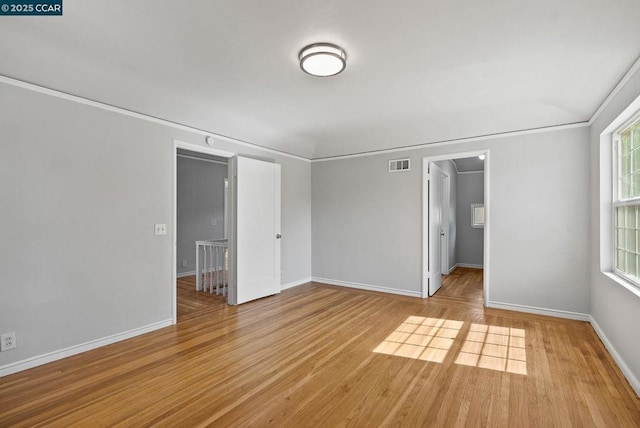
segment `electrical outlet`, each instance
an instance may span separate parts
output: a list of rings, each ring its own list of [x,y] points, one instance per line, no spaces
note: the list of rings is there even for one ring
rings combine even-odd
[[[216,219],[212,219],[211,222],[211,226],[215,226],[217,225],[217,221]]]
[[[154,234],[157,236],[162,235],[166,235],[167,233],[167,229],[166,224],[155,224],[154,227]]]
[[[182,267],[187,267],[188,265],[188,261],[186,260],[182,260]]]
[[[0,335],[0,351],[5,351],[16,348],[17,344],[16,343],[16,333],[14,332],[4,334]]]

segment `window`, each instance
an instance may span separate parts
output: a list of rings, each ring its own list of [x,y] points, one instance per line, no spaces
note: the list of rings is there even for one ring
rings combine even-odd
[[[484,204],[480,203],[471,203],[471,228],[484,228]]]
[[[614,175],[613,208],[614,238],[614,265],[615,273],[640,286],[640,118],[636,118],[632,122],[625,125],[613,134],[614,163],[613,167]]]

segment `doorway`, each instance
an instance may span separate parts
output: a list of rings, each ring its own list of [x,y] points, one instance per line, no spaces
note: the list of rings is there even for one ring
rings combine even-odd
[[[226,233],[228,226],[228,179],[229,161],[235,154],[207,147],[175,142],[175,158],[174,233],[174,274],[175,294],[174,298],[175,322],[183,321],[220,305],[226,305],[226,293],[229,283],[227,256],[228,243]],[[209,281],[212,286],[205,291],[203,285],[209,285]],[[211,244],[203,247],[197,242]],[[213,283],[217,286],[214,293]]]
[[[432,296],[436,293],[461,298],[468,294],[471,299],[481,299],[486,303],[489,299],[489,280],[490,266],[489,241],[490,237],[489,212],[490,197],[489,188],[489,150],[465,152],[423,158],[423,260],[422,293],[423,299]],[[453,290],[454,284],[468,282],[457,290]],[[475,284],[470,287],[469,280]]]
[[[195,260],[190,267],[187,257],[187,273],[194,273],[193,291],[208,290],[210,294],[219,294],[221,284],[225,304],[236,305],[280,292],[281,206],[280,184],[281,166],[274,162],[246,157],[214,148],[174,140],[174,182],[173,259],[172,276],[174,287],[172,303],[174,324],[178,321],[177,280],[185,258],[178,258],[178,220],[178,155],[195,158],[222,165],[222,169],[226,169],[226,183],[222,177],[217,184],[213,183],[225,209],[215,214],[207,212],[197,220],[205,223],[199,234],[186,238],[186,246],[192,246]],[[204,196],[195,200],[200,204],[208,198]],[[220,257],[218,251],[221,247],[225,255]],[[199,250],[206,256],[201,258],[198,254]]]

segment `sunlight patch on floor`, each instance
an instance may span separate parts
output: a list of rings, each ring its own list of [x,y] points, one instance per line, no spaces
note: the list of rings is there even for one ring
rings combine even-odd
[[[410,316],[404,322],[373,350],[373,352],[440,363],[444,360],[464,322],[437,318],[431,318],[416,316]]]
[[[525,330],[521,329],[480,324],[472,324],[461,350],[455,362],[457,364],[508,372],[518,374],[527,375],[525,341]]]

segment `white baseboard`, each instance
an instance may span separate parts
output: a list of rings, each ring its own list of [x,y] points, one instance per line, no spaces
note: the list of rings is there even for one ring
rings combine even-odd
[[[480,264],[471,264],[463,263],[460,263],[456,264],[456,267],[469,268],[480,269],[484,269],[484,266]]]
[[[173,320],[169,319],[131,330],[80,344],[16,362],[0,367],[0,377],[6,376],[15,373],[35,367],[55,361],[84,352],[124,340],[169,326],[173,324]]]
[[[590,321],[590,315],[582,313],[553,309],[536,307],[516,304],[489,301],[486,306],[492,308],[508,310],[529,313],[548,316],[557,317],[582,321]]]
[[[589,320],[594,330],[607,349],[635,392],[638,397],[640,397],[640,382],[627,365],[620,355],[616,350],[596,321],[590,314],[589,316]]]
[[[451,274],[456,268],[460,267],[465,268],[484,269],[484,265],[472,264],[460,263],[456,263],[455,265],[450,268],[447,274]]]
[[[295,281],[284,284],[281,284],[281,290],[285,290],[291,288],[308,283],[312,281],[312,277],[308,277],[300,280]]]
[[[324,278],[312,277],[312,281],[326,284],[345,287],[386,293],[406,296],[417,297],[422,297],[421,291],[411,291],[399,289],[378,286],[374,285],[350,282],[336,280]]]

